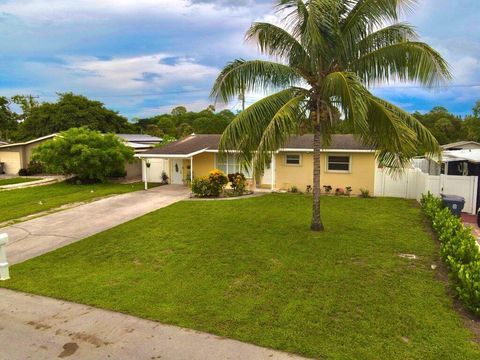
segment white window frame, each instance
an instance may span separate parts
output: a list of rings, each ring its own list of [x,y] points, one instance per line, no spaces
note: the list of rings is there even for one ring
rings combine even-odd
[[[303,159],[302,158],[302,154],[300,153],[285,153],[284,156],[284,166],[289,166],[298,167],[302,166]],[[287,157],[292,155],[294,156],[298,156],[299,160],[299,163],[297,164],[291,164],[287,162]]]
[[[352,158],[351,154],[327,154],[326,157],[326,172],[329,173],[341,173],[346,174],[351,173],[352,167]],[[330,161],[330,157],[348,157],[349,160],[348,165],[349,165],[348,170],[330,170],[329,167]],[[342,164],[344,164],[343,161]]]
[[[222,164],[226,164],[226,173],[227,175],[233,173],[239,172],[244,174],[246,178],[251,179],[253,175],[252,176],[253,172],[250,168],[247,174],[243,169],[241,169],[237,161],[232,162],[231,159],[236,157],[235,156],[237,155],[229,153],[231,154],[226,154],[222,156],[227,158],[221,161]],[[218,169],[219,160],[220,156],[217,152],[215,155],[214,163],[215,161],[214,166]]]

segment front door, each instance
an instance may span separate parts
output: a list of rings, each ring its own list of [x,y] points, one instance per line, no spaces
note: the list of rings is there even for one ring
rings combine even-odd
[[[271,185],[272,183],[272,174],[271,163],[267,163],[264,169],[263,175],[261,180],[261,184],[266,185]]]
[[[183,184],[183,159],[175,159],[173,160],[172,161],[172,184]]]

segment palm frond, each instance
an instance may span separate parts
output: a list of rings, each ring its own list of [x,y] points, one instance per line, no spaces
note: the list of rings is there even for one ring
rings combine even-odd
[[[345,117],[345,121],[349,122],[356,131],[362,132],[368,129],[367,115],[368,109],[368,98],[369,94],[359,78],[354,73],[344,72],[334,72],[326,76],[323,83],[322,93],[326,100],[341,111]]]
[[[397,44],[406,41],[413,41],[419,38],[413,26],[407,23],[396,23],[371,33],[359,41],[355,47],[356,54],[363,55],[387,46]],[[355,58],[355,54],[352,54],[352,58]]]
[[[278,111],[293,98],[297,97],[302,90],[293,88],[289,88],[278,92],[262,99],[251,105],[239,114],[227,127],[223,133],[219,145],[220,152],[223,153],[234,150],[240,151],[244,161],[250,162],[254,153],[257,149],[262,139],[265,130]]]
[[[355,36],[355,33],[364,31],[366,25],[371,30],[382,26],[393,21],[398,21],[400,12],[403,11],[408,11],[414,8],[417,3],[417,0],[357,0],[342,22],[342,29],[345,34],[349,34],[351,36]]]
[[[301,83],[302,76],[292,67],[279,63],[261,60],[256,60],[246,61],[242,59],[238,59],[228,64],[221,72],[214,83],[210,96],[216,101],[220,100],[226,102],[235,97],[246,92],[266,92],[288,87]]]
[[[302,70],[306,67],[308,67],[311,60],[302,46],[296,38],[286,30],[278,26],[268,23],[254,23],[247,32],[246,37],[246,41],[253,41],[257,43],[262,53],[279,58],[287,62],[292,66]]]
[[[366,84],[393,81],[391,80],[410,81],[417,82],[423,85],[430,86],[434,86],[452,78],[448,65],[438,52],[426,44],[421,42],[415,42],[405,41],[395,44],[385,46],[364,55],[350,63],[349,68],[357,74]]]
[[[261,172],[270,158],[270,154],[285,145],[291,135],[298,134],[300,125],[305,116],[305,104],[306,94],[301,94],[292,98],[281,107],[275,114],[263,132],[262,136],[254,156],[253,158],[253,162],[256,172]]]
[[[364,142],[378,150],[378,157],[379,163],[392,171],[397,171],[407,166],[412,158],[417,155],[420,148],[423,148],[428,154],[438,154],[439,150],[439,146],[437,141],[433,136],[419,121],[409,114],[392,104],[375,96],[371,95],[369,105],[368,117],[369,121],[369,129],[367,133],[361,133],[360,136]]]

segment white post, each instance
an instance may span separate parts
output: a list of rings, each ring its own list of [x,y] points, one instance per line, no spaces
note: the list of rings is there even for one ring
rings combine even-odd
[[[148,173],[147,175],[148,168],[146,162],[147,161],[144,157],[142,160],[142,164],[144,171],[143,170],[144,178],[144,189],[147,190],[148,190]]]
[[[271,190],[272,192],[275,191],[275,181],[276,163],[276,157],[275,153],[272,153],[271,166]]]
[[[0,280],[4,281],[9,279],[9,265],[7,261],[6,252],[5,248],[8,241],[8,235],[4,233],[5,234],[0,234]]]
[[[193,179],[193,157],[194,156],[190,157],[190,183],[192,183]]]

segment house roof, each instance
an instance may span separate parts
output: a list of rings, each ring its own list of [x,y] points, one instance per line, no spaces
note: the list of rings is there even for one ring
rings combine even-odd
[[[442,161],[444,162],[459,161],[466,161],[474,163],[480,163],[480,149],[465,149],[463,150],[459,150],[443,151],[442,154]]]
[[[23,142],[13,143],[2,145],[0,145],[0,148],[6,148],[18,146],[22,146],[30,144],[41,141],[50,139],[58,135],[55,133],[53,134],[52,134],[41,137],[31,140]]]
[[[221,134],[200,134],[198,135],[192,135],[186,138],[166,145],[159,148],[150,149],[142,153],[142,158],[148,155],[159,156],[191,156],[203,152],[214,152],[218,151]],[[353,152],[358,152],[373,151],[370,147],[364,145],[352,135],[346,135],[333,135],[331,144],[328,148],[329,151],[335,150],[342,151],[349,150]],[[280,151],[304,151],[313,150],[313,134],[292,137]]]
[[[162,138],[157,137],[145,134],[115,134],[119,137],[124,140],[128,142],[139,143],[158,143],[162,141]]]
[[[451,150],[456,149],[460,150],[466,148],[479,148],[480,150],[480,143],[473,141],[461,141],[457,142],[444,145],[441,146],[442,149],[447,150]]]
[[[145,149],[149,148],[162,141],[162,139],[157,137],[141,134],[117,134],[115,135],[125,141],[126,145],[134,149]],[[59,134],[55,133],[41,137],[31,140],[25,142],[11,143],[12,144],[0,142],[0,148],[7,148],[11,147],[22,146],[41,141],[47,140],[53,138]]]

